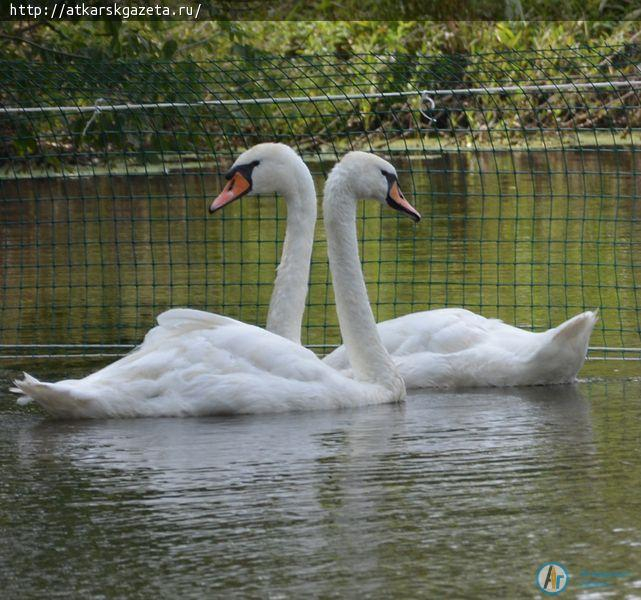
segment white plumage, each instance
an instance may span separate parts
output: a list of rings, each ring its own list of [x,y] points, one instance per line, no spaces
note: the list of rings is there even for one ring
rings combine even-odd
[[[380,168],[393,169],[390,164],[372,155],[359,153],[344,164],[340,162],[329,176],[327,185],[339,197],[333,198],[331,190],[325,196],[329,255],[342,331],[350,341],[348,350],[353,363],[366,366],[353,379],[335,370],[299,344],[268,331],[219,315],[188,309],[169,310],[158,317],[158,325],[147,334],[143,343],[130,354],[84,379],[44,383],[26,374],[23,380],[14,382],[22,403],[34,400],[52,415],[77,418],[102,417],[182,416],[322,409],[400,401],[406,396],[403,382],[380,342],[366,294],[358,257],[355,227],[356,199],[364,197],[385,200],[387,185]],[[348,190],[344,187],[353,173],[358,173],[362,180]]]
[[[21,393],[34,400],[52,415],[76,418],[103,417],[188,416],[221,414],[278,412],[309,409],[324,409],[390,401],[383,387],[353,380],[320,361],[313,352],[291,341],[257,327],[215,314],[189,309],[172,309],[158,316],[158,326],[149,331],[141,345],[125,357],[82,379],[45,383],[25,374],[25,380],[16,383]]]
[[[384,344],[409,389],[436,387],[468,387],[558,384],[573,382],[584,362],[591,333],[597,320],[597,312],[588,311],[575,316],[557,327],[540,333],[528,332],[494,319],[488,319],[464,309],[454,308],[419,312],[378,323],[378,331]],[[349,363],[345,348],[341,346],[325,357],[324,362],[336,369],[349,372]]]
[[[386,349],[392,357],[408,388],[508,386],[567,383],[575,380],[586,356],[590,336],[597,319],[597,312],[585,312],[546,332],[534,333],[513,327],[495,319],[488,319],[464,309],[455,308],[419,312],[380,323],[377,328]],[[313,224],[316,218],[316,199],[309,171],[297,155],[292,164],[280,169],[263,169],[261,176],[268,181],[284,171],[293,175],[288,181],[271,182],[271,187],[282,192],[287,204],[287,228],[283,259],[275,286],[267,329],[299,342],[313,240]],[[349,372],[350,366],[345,348],[341,347],[323,359],[332,367]],[[280,154],[279,165],[285,165],[293,151],[280,145],[268,145],[271,154]],[[350,175],[355,181],[360,175],[353,170]]]
[[[346,343],[321,361],[298,343],[305,300],[316,210],[313,180],[301,160],[292,150],[280,144],[261,144],[240,156],[234,167],[263,163],[254,169],[253,193],[282,192],[288,204],[287,238],[270,308],[267,331],[220,315],[187,309],[173,309],[162,314],[141,345],[124,358],[83,379],[44,384],[27,374],[11,391],[21,394],[20,404],[34,400],[53,415],[71,417],[179,416],[321,409],[398,401],[404,397],[405,388],[399,372],[408,388],[552,384],[573,381],[583,363],[597,312],[585,312],[546,332],[531,333],[462,309],[443,309],[411,314],[375,325],[360,270],[354,226],[356,198],[373,198],[389,202],[390,181],[381,176],[382,170],[396,177],[393,167],[378,157],[358,152],[348,154],[333,170],[326,185],[325,212],[329,254],[341,330]]]

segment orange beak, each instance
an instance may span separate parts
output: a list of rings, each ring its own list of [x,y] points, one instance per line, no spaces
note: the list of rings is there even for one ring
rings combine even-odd
[[[417,223],[421,218],[420,214],[405,198],[397,182],[393,181],[390,186],[388,191],[387,202],[389,206],[395,209],[406,213]]]
[[[252,185],[241,173],[237,171],[225,186],[223,190],[212,203],[209,209],[209,213],[213,213],[226,205],[248,193],[251,189]]]

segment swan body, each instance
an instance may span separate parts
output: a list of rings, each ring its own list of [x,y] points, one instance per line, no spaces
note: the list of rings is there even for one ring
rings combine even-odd
[[[21,394],[20,403],[35,401],[53,416],[77,418],[177,416],[275,412],[349,407],[399,401],[405,397],[405,386],[380,341],[367,296],[358,256],[355,223],[357,199],[365,197],[385,201],[390,194],[399,197],[398,187],[393,167],[378,157],[363,153],[350,153],[335,167],[327,180],[324,202],[329,256],[340,324],[353,370],[353,377],[337,371],[296,342],[275,333],[219,315],[190,309],[175,309],[164,312],[157,319],[158,325],[147,334],[142,344],[128,355],[83,379],[44,383],[27,374],[11,390]],[[244,162],[211,207],[215,210],[233,199],[235,189],[246,190],[252,187],[251,174]],[[417,218],[419,214],[402,198],[400,208]]]
[[[454,308],[419,312],[379,323],[378,332],[387,351],[392,357],[408,389],[435,387],[471,387],[536,385],[573,382],[585,359],[590,336],[597,319],[597,312],[585,312],[546,332],[532,333],[509,325],[495,319],[488,319],[464,309]],[[314,232],[313,223],[316,218],[316,199],[310,174],[297,156],[296,177],[292,183],[270,184],[273,188],[294,190],[283,194],[288,206],[286,234],[282,260],[275,286],[266,328],[299,343]],[[335,369],[349,372],[350,366],[345,347],[340,347],[322,360]]]
[[[539,333],[529,332],[507,324],[497,319],[489,319],[460,308],[448,308],[414,313],[379,323],[378,332],[386,349],[390,354],[408,389],[429,388],[535,385],[572,383],[585,360],[590,336],[597,319],[597,312],[588,311],[575,316],[555,328]],[[336,369],[348,372],[350,367],[345,347],[341,346],[325,357],[324,362]]]
[[[130,354],[83,379],[44,383],[26,374],[24,380],[16,383],[19,392],[34,400],[50,414],[63,418],[183,416],[278,412],[312,409],[324,409],[382,403],[390,399],[381,386],[353,380],[320,361],[313,352],[296,343],[258,327],[216,314],[190,309],[172,309],[157,316],[158,325],[148,332],[142,344]]]

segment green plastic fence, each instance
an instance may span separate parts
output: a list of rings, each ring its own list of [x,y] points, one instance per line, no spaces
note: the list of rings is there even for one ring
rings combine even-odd
[[[358,224],[364,269],[375,314],[379,320],[429,308],[458,305],[535,331],[547,328],[584,309],[600,308],[601,320],[592,339],[591,356],[640,358],[638,280],[641,276],[641,228],[638,189],[641,184],[641,49],[640,45],[466,55],[337,55],[288,57],[257,56],[223,62],[194,63],[0,62],[0,226],[2,277],[0,292],[0,357],[120,354],[139,341],[160,311],[173,306],[189,306],[218,312],[263,325],[284,233],[285,208],[282,200],[246,198],[210,218],[205,209],[223,183],[221,177],[239,152],[260,141],[282,141],[296,148],[314,172],[320,196],[323,179],[335,160],[349,149],[373,150],[396,164],[404,190],[425,217],[417,226],[375,206],[365,206]],[[322,222],[318,222],[303,342],[323,352],[340,341],[329,280]]]

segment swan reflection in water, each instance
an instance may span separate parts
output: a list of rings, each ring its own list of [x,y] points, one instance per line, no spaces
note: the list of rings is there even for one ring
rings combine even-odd
[[[433,458],[446,469],[455,455],[482,458],[481,453],[488,448],[515,461],[540,449],[584,445],[592,439],[589,405],[576,385],[453,391],[411,391],[405,403],[324,412],[183,419],[164,418],[152,419],[79,421],[43,421],[21,430],[19,444],[22,461],[57,460],[80,472],[87,471],[98,477],[102,471],[108,472],[109,487],[122,474],[124,485],[127,481],[157,490],[174,491],[207,483],[224,493],[233,484],[249,485],[274,477],[293,477],[308,482],[316,469],[330,463],[340,470],[350,466],[373,471],[394,463],[402,473],[404,458],[409,455]]]

